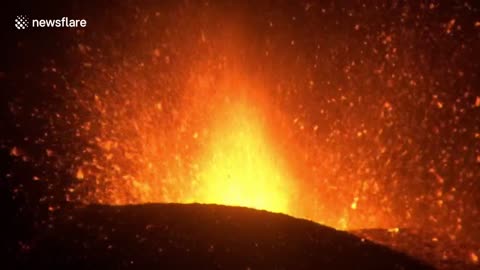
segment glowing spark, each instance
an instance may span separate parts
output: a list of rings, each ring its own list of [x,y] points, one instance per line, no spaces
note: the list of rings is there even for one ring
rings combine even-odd
[[[21,154],[20,150],[16,147],[13,147],[10,152],[10,155],[17,157],[19,157]]]
[[[469,256],[472,263],[473,262],[474,264],[478,264],[479,262],[479,260],[478,255],[473,252],[470,252]]]
[[[452,31],[453,26],[455,25],[456,21],[455,19],[451,19],[446,26],[446,30],[447,34],[450,34]]]
[[[76,178],[80,180],[84,179],[84,173],[82,169],[80,168],[79,168],[76,173]]]
[[[400,231],[400,229],[396,227],[397,228],[392,228],[388,229],[388,232],[393,233],[399,233]]]
[[[351,209],[355,210],[356,208],[357,210],[358,197],[355,197],[351,205]]]

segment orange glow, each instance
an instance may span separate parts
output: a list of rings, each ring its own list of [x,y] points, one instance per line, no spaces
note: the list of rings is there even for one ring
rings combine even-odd
[[[246,89],[241,81],[232,79],[217,85],[211,85],[207,75],[194,77],[189,83],[190,88],[179,101],[173,120],[167,120],[168,104],[161,100],[153,100],[148,106],[139,99],[139,105],[133,109],[134,117],[128,117],[112,98],[95,94],[93,98],[100,116],[101,127],[93,141],[99,150],[94,159],[84,159],[73,172],[77,180],[81,180],[75,192],[80,195],[79,199],[87,203],[123,204],[157,202],[205,203],[241,206],[296,215],[291,206],[296,197],[297,183],[292,176],[294,172],[286,158],[287,149],[282,149],[277,142],[284,136],[285,131],[277,127],[267,98],[258,93],[258,89]],[[86,195],[82,190],[88,190]]]
[[[195,201],[209,203],[243,206],[278,212],[288,213],[291,179],[288,179],[285,168],[279,159],[279,155],[273,150],[269,139],[265,133],[264,123],[260,122],[253,109],[246,104],[227,104],[224,115],[216,121],[209,144],[200,164],[199,183],[199,191]]]
[[[163,97],[149,97],[150,89],[137,83],[135,92],[125,91],[125,96],[118,96],[107,93],[96,93],[89,99],[80,96],[80,102],[94,103],[95,119],[85,123],[78,132],[93,146],[86,148],[76,167],[72,169],[72,174],[78,182],[67,198],[88,203],[112,204],[117,205],[158,202],[169,203],[206,203],[248,207],[287,214],[316,221],[340,229],[348,229],[384,226],[395,227],[386,216],[376,212],[378,205],[376,201],[367,199],[361,192],[370,183],[366,182],[359,186],[351,184],[352,179],[347,172],[333,182],[326,181],[329,170],[335,169],[339,163],[331,149],[317,154],[308,145],[295,143],[296,129],[305,132],[305,128],[299,119],[275,106],[265,89],[258,86],[253,87],[243,79],[236,79],[235,74],[224,74],[221,80],[213,80],[210,73],[200,75],[193,75],[186,84],[187,90],[174,102]],[[325,164],[316,174],[311,171],[318,164]],[[137,75],[126,74],[125,81]],[[310,165],[304,161],[312,157]],[[316,180],[321,185],[312,187]]]
[[[369,151],[351,152],[357,144],[370,136],[365,127],[357,128],[355,120],[343,123],[335,111],[330,112],[327,119],[337,119],[333,125],[321,120],[329,105],[325,104],[317,108],[308,102],[295,99],[296,88],[278,83],[269,69],[252,71],[250,64],[245,62],[238,50],[242,42],[229,35],[225,37],[219,35],[218,44],[209,43],[213,52],[202,54],[199,60],[168,62],[172,71],[157,69],[154,63],[165,60],[157,51],[153,53],[152,65],[145,65],[140,69],[127,69],[122,66],[104,66],[104,70],[84,79],[81,90],[70,89],[74,97],[70,106],[79,109],[74,114],[77,119],[75,136],[79,138],[81,147],[67,158],[73,162],[70,172],[75,181],[74,187],[69,190],[68,199],[87,203],[112,204],[117,205],[147,203],[206,203],[241,206],[288,214],[296,217],[305,218],[340,229],[379,227],[397,227],[391,207],[393,202],[381,180],[389,176],[389,171],[372,160]],[[313,87],[314,82],[309,80],[307,85],[298,84],[298,92]],[[382,103],[382,114],[395,106],[386,101]],[[304,111],[307,106],[316,108],[309,113],[315,116],[310,119]],[[341,124],[353,128],[342,131]],[[351,118],[362,118],[357,114],[351,114]],[[380,140],[374,147],[382,147]],[[279,70],[287,69],[278,65]]]

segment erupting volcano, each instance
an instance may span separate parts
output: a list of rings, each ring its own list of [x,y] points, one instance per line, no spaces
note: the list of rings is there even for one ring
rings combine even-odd
[[[32,2],[0,17],[14,20],[18,13],[32,19],[77,18],[89,23],[82,27],[6,29],[3,47],[7,64],[0,66],[2,104],[0,146],[0,203],[6,206],[8,241],[0,246],[16,263],[70,266],[93,261],[103,268],[118,260],[119,269],[142,261],[147,266],[185,265],[181,258],[189,257],[207,268],[227,268],[247,253],[250,260],[241,261],[243,268],[294,268],[295,258],[284,255],[291,252],[302,260],[299,268],[352,267],[358,261],[368,268],[377,257],[388,268],[396,265],[425,266],[397,252],[403,252],[442,269],[478,267],[480,252],[480,123],[479,64],[480,10],[476,1],[395,1],[391,3],[291,1],[162,1],[151,3],[129,0],[115,6],[111,1],[75,1],[46,6]],[[59,261],[45,261],[51,251],[59,252]],[[395,250],[385,249],[370,240]]]

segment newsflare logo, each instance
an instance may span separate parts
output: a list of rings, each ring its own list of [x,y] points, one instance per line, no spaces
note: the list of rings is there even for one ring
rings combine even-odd
[[[24,29],[28,28],[29,23],[28,18],[24,15],[20,15],[15,18],[15,27],[20,30],[20,29]]]
[[[81,27],[83,28],[87,26],[87,21],[84,19],[71,19],[67,17],[63,17],[60,19],[34,19],[30,20],[26,15],[19,15],[14,19],[15,27],[19,30],[23,30],[29,28],[29,27],[34,28],[72,28]]]

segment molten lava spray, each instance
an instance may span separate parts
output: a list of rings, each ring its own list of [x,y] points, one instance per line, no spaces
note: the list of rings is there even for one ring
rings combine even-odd
[[[262,95],[259,87],[248,88],[243,86],[245,80],[232,79],[235,75],[229,71],[221,75],[226,79],[211,81],[211,74],[195,73],[186,84],[187,89],[177,100],[169,100],[165,97],[151,97],[146,94],[151,90],[137,81],[134,92],[122,85],[120,94],[98,91],[97,80],[92,87],[93,106],[88,107],[95,116],[88,120],[78,132],[92,144],[84,151],[92,154],[93,158],[83,157],[74,170],[78,183],[72,194],[85,203],[125,204],[155,202],[206,203],[242,206],[295,215],[292,206],[296,197],[297,183],[293,180],[294,171],[287,158],[288,149],[285,143],[287,131],[281,127],[268,98]],[[91,103],[84,93],[78,93],[78,100]],[[130,72],[126,79],[138,76]]]
[[[200,163],[199,183],[198,202],[243,206],[278,212],[289,213],[289,200],[292,193],[292,182],[288,175],[281,158],[272,145],[272,140],[266,133],[266,124],[261,121],[252,105],[233,100],[232,104],[227,104],[220,113],[213,125],[212,134],[205,153],[202,157]]]

